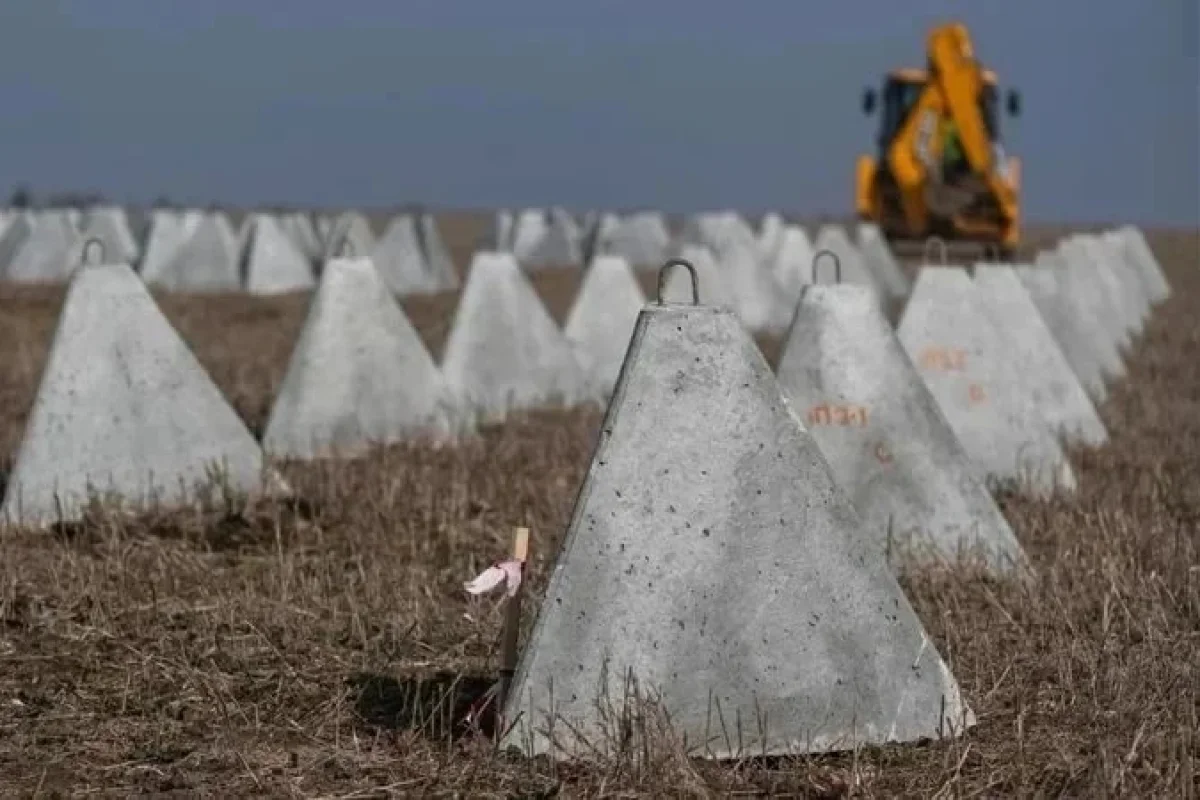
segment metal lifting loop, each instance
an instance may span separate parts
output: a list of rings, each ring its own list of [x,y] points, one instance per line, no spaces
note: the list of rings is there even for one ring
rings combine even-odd
[[[933,263],[930,259],[930,249],[931,245],[937,245],[941,256],[940,265],[944,266],[948,264],[947,251],[947,244],[943,238],[935,236],[925,239],[924,256],[927,264]]]
[[[823,249],[814,254],[811,264],[811,284],[818,284],[818,264],[822,256],[827,256],[833,261],[835,272],[835,284],[841,284],[841,266],[839,256],[831,250]]]
[[[687,269],[690,275],[692,291],[692,305],[700,305],[698,274],[693,264],[683,258],[672,258],[665,262],[658,272],[657,293],[657,305],[664,305],[663,295],[665,291],[668,276],[672,267],[681,266]]]
[[[86,240],[82,252],[82,263],[86,266],[94,266],[103,264],[105,259],[104,244],[99,238],[92,237]],[[89,257],[93,252],[96,256],[95,260]]]

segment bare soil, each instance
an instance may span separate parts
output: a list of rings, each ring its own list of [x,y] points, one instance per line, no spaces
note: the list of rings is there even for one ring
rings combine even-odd
[[[1101,410],[1113,442],[1102,450],[1073,453],[1082,491],[1072,499],[1003,498],[1004,508],[1042,578],[1030,588],[953,572],[906,575],[906,590],[977,712],[980,724],[960,740],[870,749],[844,755],[719,764],[685,758],[667,736],[648,750],[610,761],[566,766],[501,756],[456,723],[467,702],[497,676],[499,602],[466,598],[460,584],[505,551],[512,525],[528,525],[534,532],[533,592],[541,590],[600,422],[597,411],[532,414],[460,447],[396,446],[352,462],[285,466],[299,499],[123,520],[103,514],[55,532],[0,531],[0,795],[381,796],[547,797],[554,796],[950,796],[1195,797],[1200,783],[1200,236],[1168,230],[1149,237],[1175,288],[1128,359],[1129,375]],[[159,297],[162,307],[249,425],[261,429],[305,313],[307,297],[272,299]],[[10,468],[52,334],[62,290],[0,288],[0,475]],[[436,354],[442,347],[457,296],[405,300],[405,307]],[[538,276],[536,283],[556,319],[564,319],[579,279],[565,269]],[[446,236],[461,269],[486,226],[480,216],[446,218]],[[762,341],[772,360],[779,343]]]

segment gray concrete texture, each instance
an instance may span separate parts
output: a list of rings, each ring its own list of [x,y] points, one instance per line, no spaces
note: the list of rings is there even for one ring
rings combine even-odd
[[[271,295],[312,289],[316,283],[313,265],[283,231],[275,217],[267,214],[255,214],[248,222],[248,234],[241,257],[241,271],[243,283],[247,292],[258,295]]]
[[[1070,264],[1078,263],[1103,296],[1107,305],[1115,315],[1114,321],[1119,327],[1119,339],[1122,350],[1128,351],[1132,346],[1140,330],[1140,311],[1136,306],[1136,299],[1121,282],[1109,263],[1091,240],[1081,237],[1069,237],[1059,244],[1060,251]]]
[[[658,267],[668,258],[671,238],[664,219],[659,212],[641,211],[622,217],[612,214],[605,214],[599,219],[594,250],[596,254],[622,256],[634,267]]]
[[[852,242],[844,229],[837,225],[824,225],[819,229],[813,247],[815,251],[829,250],[837,256],[840,266],[840,282],[872,288],[883,298],[884,291],[879,282],[867,266],[862,255]]]
[[[445,348],[442,371],[458,406],[472,411],[482,423],[501,421],[514,409],[553,405],[573,405],[591,394],[584,374],[571,346],[520,269],[512,253],[476,252]]]
[[[80,233],[84,240],[95,239],[101,242],[105,252],[114,263],[133,264],[138,263],[140,256],[140,248],[130,226],[129,220],[123,208],[106,206],[91,208],[85,214],[80,226]]]
[[[188,503],[204,495],[217,475],[221,484],[239,492],[257,492],[262,486],[262,452],[257,442],[162,313],[132,269],[124,264],[80,268],[71,282],[32,409],[8,483],[0,518],[19,525],[38,526],[81,518],[91,495],[120,496],[131,509],[151,504],[169,506]]]
[[[6,280],[18,283],[44,283],[61,282],[70,278],[78,264],[83,240],[73,219],[66,211],[56,209],[37,212],[32,217],[32,227],[7,266],[4,276]]]
[[[370,252],[357,254],[357,257],[369,256],[384,282],[392,293],[403,296],[412,294],[431,293],[441,289],[437,278],[426,263],[416,222],[413,217],[404,215],[393,218]]]
[[[691,263],[695,267],[701,304],[734,309],[734,301],[725,276],[718,263],[717,256],[709,246],[696,244],[684,244],[679,248],[678,257]],[[665,302],[683,303],[692,301],[692,284],[688,272],[682,269],[673,269],[667,276],[661,299]]]
[[[151,274],[149,262],[143,268],[143,280],[152,285],[169,290],[192,292],[231,292],[241,290],[242,284],[238,261],[237,237],[227,217],[219,212],[203,214],[191,223],[184,221],[182,234],[186,238]]]
[[[1060,271],[1044,266],[1017,264],[1012,268],[1032,300],[1046,326],[1050,329],[1075,375],[1094,403],[1103,403],[1108,396],[1096,340],[1085,325],[1076,307],[1075,298],[1062,288],[1063,279]]]
[[[441,233],[437,220],[432,214],[424,213],[419,217],[419,231],[426,264],[432,278],[432,284],[437,287],[436,291],[445,291],[457,289],[459,285],[458,273]]]
[[[528,270],[537,270],[549,267],[576,266],[582,264],[581,237],[578,227],[566,212],[559,209],[540,210],[532,209],[522,212],[517,218],[513,235],[512,250],[522,267]]]
[[[973,714],[882,557],[877,538],[868,534],[814,442],[795,417],[751,337],[730,310],[674,305],[644,308],[537,618],[515,675],[504,719],[512,725],[505,744],[566,759],[602,753],[619,737],[618,719],[632,683],[635,697],[657,703],[698,755],[720,758],[845,750],[867,743],[916,740],[974,724]]]
[[[892,300],[900,300],[907,297],[911,289],[910,281],[896,260],[877,225],[868,223],[857,226],[857,243],[864,262],[876,280],[881,290]]]
[[[305,459],[357,455],[374,445],[418,438],[446,439],[458,432],[461,421],[441,374],[420,337],[368,258],[336,259],[326,265],[270,415],[263,438],[263,447],[270,456]]]
[[[1141,231],[1135,227],[1126,225],[1110,233],[1113,237],[1124,244],[1125,256],[1138,271],[1148,296],[1153,303],[1160,303],[1170,296],[1171,290],[1160,265]]]
[[[978,297],[977,289],[964,269],[956,267],[922,267],[897,331],[898,338],[983,479],[1016,484],[1017,489],[1044,496],[1058,490],[1071,493],[1076,487],[1075,475],[1058,441],[1038,409],[1019,370],[1009,360],[1002,332],[991,323]]]
[[[599,255],[587,270],[564,327],[565,336],[575,349],[581,365],[586,372],[589,385],[598,397],[607,400],[615,386],[639,312],[646,303],[646,299],[629,263],[621,256]]]
[[[1056,251],[1039,253],[1036,258],[1036,266],[1053,270],[1058,278],[1061,293],[1072,300],[1072,307],[1079,322],[1095,340],[1094,346],[1105,380],[1109,382],[1123,379],[1127,374],[1121,352],[1121,337],[1124,331],[1107,300],[1091,277],[1086,267],[1078,262],[1072,264]]]
[[[975,267],[974,280],[983,309],[997,330],[1001,331],[1003,344],[1010,361],[1016,364],[1033,401],[1048,425],[1067,441],[1096,447],[1108,442],[1108,433],[1094,406],[1026,289],[1011,266],[980,264]]]
[[[789,224],[782,231],[777,249],[770,267],[773,275],[776,292],[772,310],[771,328],[786,331],[791,322],[802,288],[811,281],[814,252],[807,234],[803,228]]]
[[[982,482],[978,480],[968,456],[883,315],[871,289],[849,285],[806,286],[777,368],[778,380],[791,405],[815,440],[881,550],[890,549],[894,542],[916,558],[955,562],[968,557],[1000,574],[1028,562],[1011,529]]]

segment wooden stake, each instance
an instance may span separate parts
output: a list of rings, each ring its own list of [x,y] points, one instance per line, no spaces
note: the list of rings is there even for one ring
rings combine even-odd
[[[502,714],[517,664],[520,627],[520,613],[522,592],[525,581],[525,567],[528,557],[530,530],[525,527],[516,527],[513,532],[511,559],[521,562],[522,580],[515,593],[506,603],[502,633],[501,654],[501,679],[497,700],[499,705],[497,711],[498,716]]]

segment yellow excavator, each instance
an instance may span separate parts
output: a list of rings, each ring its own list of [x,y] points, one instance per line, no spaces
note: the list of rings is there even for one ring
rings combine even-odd
[[[887,73],[879,97],[872,87],[863,92],[863,110],[868,116],[881,107],[877,156],[860,155],[856,168],[855,203],[859,220],[876,223],[892,244],[922,243],[935,236],[948,244],[970,242],[1007,260],[1020,243],[1020,161],[1005,154],[1001,144],[999,90],[995,73],[979,64],[967,28],[959,22],[932,27],[927,39],[927,65],[925,69],[901,68]],[[1010,89],[1005,102],[1009,117],[1020,115],[1020,93]]]

